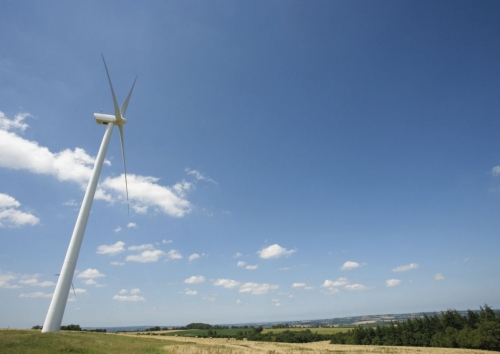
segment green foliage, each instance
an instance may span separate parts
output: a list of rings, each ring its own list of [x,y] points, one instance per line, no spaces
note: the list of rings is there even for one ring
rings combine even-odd
[[[60,328],[61,330],[76,331],[82,331],[80,325],[76,324],[72,324],[65,326],[61,326]]]
[[[407,346],[461,348],[492,350],[500,351],[500,315],[495,313],[489,306],[480,307],[479,313],[469,310],[464,317],[454,310],[449,310],[438,315],[410,319],[385,326],[379,326],[375,328],[357,327],[347,332],[334,334],[331,343],[336,344],[373,345]]]

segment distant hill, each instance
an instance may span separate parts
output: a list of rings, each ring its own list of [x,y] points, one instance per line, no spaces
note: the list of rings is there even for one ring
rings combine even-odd
[[[410,318],[421,317],[425,315],[432,316],[441,312],[418,312],[416,313],[394,314],[371,315],[336,318],[294,321],[272,322],[241,323],[225,324],[219,324],[217,325],[230,326],[262,326],[269,329],[272,325],[287,324],[291,326],[302,327],[320,327],[343,326],[370,325],[388,324],[392,321],[403,321]],[[129,326],[125,327],[81,327],[88,330],[99,328],[105,328],[109,332],[144,330],[154,326]],[[466,315],[468,311],[456,311],[461,315]],[[182,326],[159,326],[162,327],[174,328]],[[495,310],[495,312],[500,312],[499,310]]]

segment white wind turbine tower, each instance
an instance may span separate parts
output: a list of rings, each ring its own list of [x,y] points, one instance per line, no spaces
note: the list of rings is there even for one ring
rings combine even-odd
[[[114,105],[114,115],[110,115],[98,113],[94,114],[97,124],[108,125],[102,141],[92,173],[81,207],[62,268],[43,327],[42,332],[58,332],[60,328],[78,257],[95,192],[107,149],[114,126],[118,126],[119,130],[125,175],[125,181],[127,200],[128,204],[128,190],[126,174],[126,169],[123,132],[123,125],[127,123],[126,119],[124,118],[133,89],[135,85],[135,80],[127,97],[119,109],[107,67],[104,58],[102,56],[110,87]]]

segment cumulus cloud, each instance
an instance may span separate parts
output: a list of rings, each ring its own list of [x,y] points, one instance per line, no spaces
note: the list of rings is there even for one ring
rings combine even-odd
[[[24,279],[19,281],[19,283],[25,285],[42,287],[55,286],[56,284],[55,282],[51,281],[44,281],[40,282],[37,278],[27,278],[29,279]]]
[[[83,294],[87,293],[87,290],[85,289],[79,288],[75,288],[74,291],[77,294]]]
[[[350,270],[355,269],[361,266],[362,265],[356,262],[351,261],[347,261],[342,265],[341,270]]]
[[[247,265],[245,268],[245,269],[250,270],[254,270],[258,268],[258,265]]]
[[[398,286],[401,282],[401,280],[395,279],[388,279],[390,280],[386,280],[386,283],[385,281],[387,287],[393,287]]]
[[[242,284],[239,290],[239,292],[243,293],[246,292],[257,295],[266,294],[271,290],[275,290],[279,288],[279,286],[277,285],[273,285],[265,283],[256,283],[249,282]]]
[[[237,267],[244,267],[246,264],[246,262],[242,261],[238,261],[237,263]]]
[[[96,253],[99,254],[108,255],[112,256],[124,251],[124,247],[125,243],[121,241],[119,241],[114,244],[108,245],[104,245],[98,246]]]
[[[115,228],[113,231],[115,232],[119,232],[123,229],[120,227]]]
[[[228,279],[215,279],[217,280],[213,280],[213,285],[217,286],[221,286],[228,289],[232,289],[238,287],[240,284],[240,282],[234,280]]]
[[[174,242],[172,240],[168,240],[165,239],[163,240],[162,241],[163,244],[168,244]]]
[[[329,295],[338,293],[340,291],[336,288],[330,287],[332,288],[327,288],[326,290],[322,290],[321,293]]]
[[[24,138],[12,130],[24,131],[28,126],[23,120],[30,114],[16,115],[14,119],[9,119],[0,111],[0,167],[16,170],[24,170],[37,174],[53,176],[60,181],[74,182],[84,190],[90,178],[95,161],[95,158],[89,155],[82,148],[66,149],[60,152],[52,152],[46,147],[41,146],[35,141],[31,141]],[[139,213],[147,213],[150,208],[160,211],[167,215],[174,217],[182,217],[192,211],[191,203],[184,197],[191,188],[191,184],[185,181],[179,182],[170,187],[158,184],[160,178],[131,174],[127,175],[128,183],[129,199],[132,209]],[[95,198],[111,202],[119,200],[125,201],[125,189],[124,178],[123,174],[119,176],[105,178],[98,187]],[[106,165],[110,165],[110,161],[105,161]]]
[[[196,259],[200,258],[200,255],[196,253],[193,254],[188,257],[189,261],[194,261],[192,260]]]
[[[256,252],[259,254],[260,258],[264,259],[279,258],[283,256],[289,256],[295,252],[297,251],[295,250],[288,250],[282,247],[277,244],[275,244]]]
[[[19,295],[19,297],[26,298],[51,298],[53,295],[53,293],[35,292],[33,293],[23,293]]]
[[[88,280],[84,280],[83,283],[90,286],[101,287],[102,287],[106,286],[95,281],[95,279],[86,279]]]
[[[165,252],[164,252],[160,250],[147,250],[135,255],[130,255],[126,257],[126,261],[129,261],[143,263],[157,262],[162,256],[165,256]]]
[[[136,228],[138,227],[136,223],[132,222],[130,222],[129,224],[128,222],[127,228]]]
[[[153,245],[151,244],[144,244],[142,245],[136,246],[132,246],[128,247],[128,250],[133,251],[139,251],[150,250],[154,249]]]
[[[4,193],[0,193],[0,228],[15,228],[20,227],[25,225],[29,225],[33,226],[39,223],[39,219],[33,215],[22,211],[18,209],[21,204],[14,198]],[[0,150],[0,161],[2,157]]]
[[[133,295],[140,293],[140,289],[138,288],[134,288],[130,290],[130,293]]]
[[[196,170],[191,170],[187,168],[186,167],[185,172],[189,175],[193,175],[197,180],[201,180],[211,182],[215,184],[217,184],[214,180],[204,175],[200,172]]]
[[[494,167],[493,167],[491,172],[493,176],[499,176],[500,174],[500,166],[496,166]]]
[[[188,295],[193,296],[198,294],[198,292],[193,290],[188,290],[190,289],[186,290],[185,294]]]
[[[77,277],[78,278],[93,279],[104,277],[106,275],[101,273],[96,269],[89,268],[84,271],[78,274]]]
[[[119,301],[130,301],[134,302],[141,301],[145,301],[145,298],[141,296],[135,295],[125,296],[127,295],[116,295],[112,297],[114,298],[112,299]]]
[[[242,256],[242,254],[238,252],[236,252],[233,256],[233,258],[238,258]]]
[[[335,281],[330,280],[326,279],[322,286],[323,287],[327,287],[327,288],[331,287],[335,287],[344,286],[348,284],[349,284],[349,282],[347,278],[341,277]]]
[[[129,292],[128,291],[127,289],[123,289],[119,291],[120,296],[121,295],[123,295]]]
[[[306,284],[304,283],[293,283],[292,286],[292,288],[297,288],[306,287]]]
[[[205,282],[206,278],[205,277],[200,275],[201,276],[192,276],[189,278],[184,280],[184,283],[193,284],[201,283]]]
[[[391,270],[394,272],[408,271],[411,270],[419,268],[420,265],[416,263],[410,263],[412,264],[397,267]]]
[[[174,260],[181,259],[184,257],[177,251],[178,250],[172,249],[166,254],[167,258]]]
[[[109,263],[114,266],[122,266],[126,264],[124,262],[120,262],[114,261]]]
[[[443,274],[439,273],[438,273],[434,275],[433,278],[435,280],[444,280],[445,278]]]
[[[361,284],[354,284],[350,285],[346,285],[344,289],[356,291],[365,290],[369,290],[370,288]]]

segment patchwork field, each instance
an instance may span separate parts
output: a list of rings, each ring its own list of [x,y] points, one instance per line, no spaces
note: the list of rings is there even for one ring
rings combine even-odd
[[[392,347],[332,345],[327,342],[321,342],[302,344],[295,344],[241,341],[225,339],[215,339],[157,336],[158,335],[144,336],[133,334],[111,334],[76,332],[43,333],[33,330],[0,330],[0,353],[5,354],[57,353],[122,354],[142,353],[181,354],[248,354],[253,353],[276,354],[292,354],[317,353],[321,354],[334,353],[361,353],[420,354],[424,353],[439,354],[484,354],[492,352],[476,350],[429,348]]]

